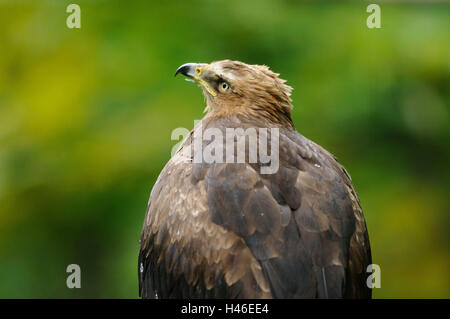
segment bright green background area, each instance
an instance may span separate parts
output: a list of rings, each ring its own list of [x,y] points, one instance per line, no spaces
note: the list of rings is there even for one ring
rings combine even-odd
[[[55,1],[0,1],[0,297],[88,297],[137,297],[137,265],[138,243],[149,193],[175,142],[170,139],[171,131],[178,127],[192,128],[194,120],[202,117],[204,102],[198,87],[173,76],[175,69],[184,62],[206,62],[228,58],[256,64],[267,64],[293,86],[294,122],[300,132],[334,153],[350,172],[361,200],[370,234],[374,263],[381,265],[381,288],[374,291],[376,298],[449,298],[450,160],[450,4],[382,4],[382,29],[371,30],[366,27],[366,2],[353,3],[277,1],[141,1]],[[66,28],[66,5],[77,2],[82,9],[82,28],[78,30]],[[80,264],[82,272],[82,289],[66,288],[66,266],[72,263]]]

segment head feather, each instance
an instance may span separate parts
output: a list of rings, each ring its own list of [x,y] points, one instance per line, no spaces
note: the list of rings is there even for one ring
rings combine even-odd
[[[292,87],[285,84],[286,80],[279,78],[279,74],[272,71],[265,65],[249,65],[238,61],[224,60],[211,63],[210,70],[230,84],[233,94],[228,94],[220,95],[214,98],[210,98],[208,102],[214,105],[208,105],[209,109],[222,114],[237,112],[256,117],[262,117],[270,121],[293,127],[291,116],[292,102],[291,97]]]

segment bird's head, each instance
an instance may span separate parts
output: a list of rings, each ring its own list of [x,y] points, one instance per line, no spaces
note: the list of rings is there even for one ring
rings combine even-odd
[[[214,115],[241,114],[246,116],[262,118],[275,124],[293,126],[291,116],[292,105],[290,96],[292,88],[285,84],[285,80],[279,78],[277,73],[272,72],[267,66],[255,65],[250,65],[237,61],[224,60],[210,63],[211,64],[199,63],[187,63],[180,66],[176,71],[175,75],[180,73],[197,82],[202,89],[207,102],[207,106],[206,110]]]

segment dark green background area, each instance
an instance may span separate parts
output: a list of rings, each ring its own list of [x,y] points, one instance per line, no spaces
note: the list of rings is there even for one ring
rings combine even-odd
[[[173,76],[175,69],[184,62],[207,62],[228,58],[255,64],[267,64],[293,87],[293,118],[298,131],[334,153],[351,174],[365,213],[373,251],[373,262],[381,266],[381,288],[374,291],[376,298],[449,298],[450,160],[450,4],[380,3],[382,29],[367,29],[367,2],[236,1],[11,1],[0,1],[0,297],[78,298],[137,297],[137,258],[140,233],[150,190],[176,142],[170,139],[172,130],[178,127],[193,128],[193,121],[203,116],[204,100],[196,86]],[[82,29],[66,28],[66,6],[73,2],[81,6]],[[66,288],[66,266],[72,263],[80,264],[82,273],[81,289]]]

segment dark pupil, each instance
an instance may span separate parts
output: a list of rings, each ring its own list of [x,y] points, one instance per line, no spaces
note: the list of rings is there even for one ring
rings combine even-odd
[[[225,83],[222,84],[223,89],[225,89],[227,86],[227,84]]]

